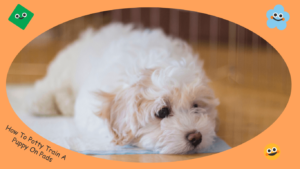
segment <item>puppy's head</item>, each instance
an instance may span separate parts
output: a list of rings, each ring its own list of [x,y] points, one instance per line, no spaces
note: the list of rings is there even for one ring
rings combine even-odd
[[[179,154],[192,152],[201,149],[208,148],[214,141],[217,112],[215,108],[218,104],[218,100],[215,97],[213,92],[207,85],[207,79],[201,67],[197,69],[189,67],[171,66],[172,67],[152,69],[143,71],[138,81],[133,85],[115,94],[111,94],[103,92],[98,93],[103,104],[98,115],[108,120],[111,132],[115,135],[113,142],[118,145],[132,144],[149,149],[156,150],[164,154]]]

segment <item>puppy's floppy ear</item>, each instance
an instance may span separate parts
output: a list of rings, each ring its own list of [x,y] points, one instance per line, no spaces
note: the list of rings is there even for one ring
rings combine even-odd
[[[113,142],[118,145],[125,145],[131,143],[135,137],[135,135],[140,127],[144,117],[144,114],[140,111],[139,111],[141,103],[144,100],[142,94],[141,96],[141,91],[146,88],[150,85],[152,70],[148,69],[142,72],[140,76],[140,80],[131,86],[118,92],[117,94],[112,94],[104,92],[98,92],[97,95],[100,100],[101,104],[100,111],[98,112],[98,116],[108,121],[110,130],[114,136]]]
[[[137,119],[138,109],[138,98],[136,90],[134,86],[121,91],[116,95],[103,92],[97,93],[99,98],[102,102],[98,116],[104,119],[107,119],[109,126],[110,131],[113,133],[114,137],[113,142],[117,145],[125,145],[131,143],[134,138],[134,136],[139,127],[139,124]]]

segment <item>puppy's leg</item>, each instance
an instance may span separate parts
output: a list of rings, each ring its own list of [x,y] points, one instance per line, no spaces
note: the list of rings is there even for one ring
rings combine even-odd
[[[53,115],[58,115],[59,113],[57,108],[55,104],[54,92],[50,85],[43,78],[43,80],[38,82],[35,84],[33,94],[29,96],[28,102],[27,105],[27,111],[35,115],[40,115],[44,116]]]
[[[55,91],[55,104],[56,104],[59,111],[62,115],[68,116],[73,115],[74,111],[74,104],[75,100],[71,89],[69,87],[66,87],[59,89]]]
[[[46,76],[41,80],[36,83],[34,87],[33,95],[30,96],[29,110],[28,111],[36,115],[69,115],[73,114],[73,108],[74,104],[72,91],[71,88],[71,78],[69,78],[73,76],[73,66],[75,61],[71,61],[72,59],[68,53],[62,53],[61,55],[57,56],[53,62],[49,66]]]
[[[35,86],[34,93],[31,97],[31,99],[29,102],[27,109],[29,112],[35,115],[45,116],[54,115],[63,115],[68,116],[73,115],[74,109],[74,99],[71,88],[66,87],[62,87],[57,89],[53,89],[44,82],[40,82]]]

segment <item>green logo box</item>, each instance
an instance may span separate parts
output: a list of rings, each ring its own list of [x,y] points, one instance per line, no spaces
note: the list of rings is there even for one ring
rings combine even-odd
[[[24,30],[27,26],[30,21],[34,15],[33,13],[24,7],[19,4],[18,4],[10,16],[8,20],[17,26]]]

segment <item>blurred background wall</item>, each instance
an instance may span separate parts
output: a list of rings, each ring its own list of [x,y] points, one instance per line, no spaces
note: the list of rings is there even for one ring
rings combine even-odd
[[[235,146],[244,142],[252,138],[260,133],[273,123],[279,116],[287,104],[291,88],[291,81],[288,69],[284,61],[277,51],[263,39],[247,29],[226,20],[205,14],[187,11],[173,9],[153,8],[136,8],[132,9],[124,9],[102,12],[89,15],[72,20],[57,26],[47,31],[32,41],[20,52],[11,65],[7,78],[7,84],[13,84],[32,83],[45,75],[47,66],[50,62],[61,49],[76,39],[81,32],[88,27],[93,27],[97,29],[111,22],[135,23],[140,24],[147,28],[162,28],[166,34],[183,39],[190,43],[204,61],[204,66],[208,75],[212,81],[212,86],[220,100],[221,104],[218,108],[220,113],[220,126],[218,134],[231,146]]]

